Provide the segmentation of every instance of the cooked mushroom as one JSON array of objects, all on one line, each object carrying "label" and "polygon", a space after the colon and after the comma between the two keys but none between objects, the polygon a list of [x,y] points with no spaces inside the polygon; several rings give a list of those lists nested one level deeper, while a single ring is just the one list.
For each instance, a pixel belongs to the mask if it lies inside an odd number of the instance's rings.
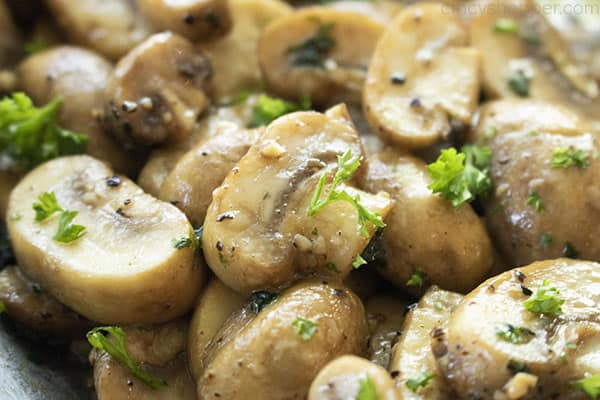
[{"label": "cooked mushroom", "polygon": [[[514,265],[523,265],[534,261],[558,257],[563,255],[591,260],[600,260],[600,239],[597,234],[597,226],[600,220],[600,192],[597,184],[600,180],[600,162],[597,158],[599,148],[596,136],[590,133],[586,123],[570,110],[548,104],[522,100],[505,100],[487,104],[481,109],[479,125],[476,130],[477,141],[487,141],[492,151],[491,176],[495,189],[490,197],[484,202],[487,224],[504,256]],[[492,138],[489,132],[496,133]]]},{"label": "cooked mushroom", "polygon": [[18,267],[10,266],[0,271],[0,300],[5,305],[7,314],[13,319],[19,321],[28,328],[40,334],[58,337],[70,337],[75,338],[80,337],[92,326],[92,322],[80,316],[57,301],[37,284],[24,275]]},{"label": "cooked mushroom", "polygon": [[434,286],[430,288],[415,306],[410,309],[402,328],[402,334],[399,341],[393,348],[392,359],[388,368],[394,378],[397,387],[401,395],[402,399],[409,400],[430,399],[449,400],[453,398],[451,392],[438,369],[434,355],[438,351],[439,343],[443,337],[448,320],[452,312],[462,299],[462,295],[442,290]]},{"label": "cooked mushroom", "polygon": [[368,66],[377,41],[383,32],[384,26],[373,19],[359,13],[337,10],[325,7],[311,7],[276,19],[265,30],[259,42],[258,53],[259,62],[268,88],[282,97],[295,98],[307,96],[316,104],[329,105],[339,102],[347,102],[359,104]]},{"label": "cooked mushroom", "polygon": [[415,5],[405,9],[396,17],[377,44],[366,79],[363,101],[365,113],[376,133],[386,140],[411,148],[425,148],[448,136],[451,130],[450,119],[455,119],[465,124],[469,124],[479,96],[479,82],[480,56],[478,51],[468,47],[468,32],[458,16],[439,4],[431,3]]},{"label": "cooked mushroom", "polygon": [[198,40],[203,41],[209,40],[223,35],[227,33],[231,27],[232,23],[229,13],[227,0],[187,0],[183,1],[161,0],[138,0],[137,4],[144,16],[160,31],[172,31],[190,40],[194,41]]},{"label": "cooked mushroom", "polygon": [[[142,192],[137,186],[126,178],[115,174],[105,164],[88,156],[74,156],[52,160],[31,171],[13,190],[9,201],[8,214],[22,217],[7,220],[9,232],[17,259],[25,272],[58,300],[89,319],[107,324],[144,324],[168,321],[190,310],[202,284],[203,270],[194,266],[194,252],[191,226],[183,214],[170,204],[163,203]],[[32,207],[36,201],[50,216],[41,214],[37,222]],[[78,227],[85,228],[84,237],[79,236]]]},{"label": "cooked mushroom", "polygon": [[12,18],[4,0],[0,1],[0,70],[12,67],[23,53],[23,44],[21,36],[14,24]]},{"label": "cooked mushroom", "polygon": [[590,75],[584,66],[579,65],[571,53],[569,47],[560,34],[550,25],[533,0],[518,0],[506,4],[506,6],[485,8],[471,23],[471,36],[474,46],[483,53],[483,87],[487,95],[491,97],[514,98],[523,97],[560,104],[595,121],[595,129],[600,131],[600,100],[598,84]]},{"label": "cooked mushroom", "polygon": [[[325,366],[312,383],[309,391],[308,400],[339,400],[369,398],[383,400],[398,400],[403,399],[397,391],[389,374],[384,368],[373,363],[367,360],[356,356],[347,355],[336,359]],[[370,397],[361,397],[361,393],[365,393],[374,394]]]},{"label": "cooked mushroom", "polygon": [[120,141],[129,146],[158,144],[167,141],[183,140],[188,137],[198,117],[210,104],[207,94],[212,73],[212,68],[207,58],[185,39],[169,32],[152,35],[121,59],[109,77],[106,94],[105,121],[109,129]]},{"label": "cooked mushroom", "polygon": [[441,368],[458,399],[486,398],[569,399],[585,399],[587,395],[574,389],[571,382],[599,373],[598,356],[600,352],[600,323],[598,311],[600,277],[598,273],[600,264],[589,262],[564,259],[558,259],[534,263],[526,267],[506,272],[483,283],[463,300],[451,315],[448,324],[446,355],[439,360]]},{"label": "cooked mushroom", "polygon": [[[350,272],[352,263],[365,247],[374,231],[369,223],[359,224],[360,215],[355,206],[346,201],[335,201],[328,204],[326,209],[309,217],[309,207],[315,195],[321,176],[332,176],[342,154],[352,157],[354,164],[362,158],[362,151],[358,137],[352,125],[338,114],[346,109],[340,105],[326,115],[314,112],[297,112],[281,117],[269,125],[265,132],[213,193],[213,200],[208,210],[204,225],[203,248],[205,257],[212,270],[228,286],[242,293],[248,293],[255,289],[275,288],[290,281],[294,275],[319,272],[342,279]],[[367,213],[378,213],[384,218],[392,204],[386,193],[374,195],[343,185],[342,189],[351,197],[358,196]],[[356,174],[361,175],[363,169],[359,168]]]},{"label": "cooked mushroom", "polygon": [[92,49],[111,59],[115,60],[120,58],[151,34],[150,27],[140,13],[135,2],[128,0],[104,0],[100,2],[96,0],[79,0],[74,2],[70,0],[46,0],[49,9],[58,23],[73,41],[79,44]]},{"label": "cooked mushroom", "polygon": [[231,32],[223,39],[209,43],[203,43],[199,46],[207,55],[214,69],[213,92],[215,99],[219,102],[227,102],[239,95],[243,91],[261,88],[262,77],[258,61],[257,48],[260,36],[264,29],[272,20],[291,13],[291,7],[278,0],[229,0],[229,5],[233,26]]},{"label": "cooked mushroom", "polygon": [[104,93],[112,66],[108,61],[92,52],[82,48],[63,46],[31,55],[22,62],[18,69],[22,88],[39,104],[46,104],[59,95],[64,99],[59,114],[59,123],[66,128],[87,135],[89,139],[86,149],[87,153],[108,163],[119,172],[135,175],[139,169],[139,162],[136,162],[136,155],[127,153],[123,147],[105,132],[98,117],[104,107]]},{"label": "cooked mushroom", "polygon": [[327,6],[344,11],[350,11],[360,13],[370,17],[384,24],[389,24],[393,17],[401,11],[402,5],[398,2],[387,0],[381,0],[374,2],[358,0],[341,0],[336,2],[327,3]]},{"label": "cooked mushroom", "polygon": [[343,354],[359,354],[364,353],[368,331],[362,304],[352,292],[337,284],[329,284],[318,281],[309,281],[295,285],[281,294],[268,305],[262,304],[263,309],[246,307],[230,317],[213,339],[204,357],[205,368],[197,384],[199,400],[204,400],[219,397],[231,400],[254,398],[265,400],[296,399],[305,398],[310,384],[324,365]]},{"label": "cooked mushroom", "polygon": [[[411,291],[420,291],[430,284],[434,284],[446,289],[461,292],[465,292],[473,288],[486,276],[492,265],[492,245],[484,226],[471,207],[467,204],[455,209],[449,202],[432,193],[428,186],[432,180],[424,163],[419,159],[391,150],[387,150],[370,157],[368,173],[363,186],[368,190],[375,191],[383,190],[389,193],[396,202],[387,219],[387,226],[383,231],[384,250],[386,262],[384,267],[377,269],[384,277],[399,287]],[[414,273],[422,275],[422,281],[406,286]]]},{"label": "cooked mushroom", "polygon": [[185,358],[182,353],[185,347],[185,339],[188,325],[182,321],[176,321],[164,325],[148,328],[125,328],[127,348],[133,359],[142,364],[143,368],[166,382],[166,386],[158,389],[152,389],[136,378],[120,363],[102,350],[93,350],[89,357],[94,369],[94,385],[98,400],[159,400],[164,399],[195,400],[195,385],[188,373],[185,362]]}]

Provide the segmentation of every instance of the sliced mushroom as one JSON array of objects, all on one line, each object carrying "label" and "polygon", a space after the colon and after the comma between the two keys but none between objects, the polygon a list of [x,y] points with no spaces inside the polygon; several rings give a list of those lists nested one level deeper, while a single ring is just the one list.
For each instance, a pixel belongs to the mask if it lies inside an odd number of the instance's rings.
[{"label": "sliced mushroom", "polygon": [[368,331],[362,304],[354,294],[342,286],[318,281],[308,281],[294,286],[279,295],[277,299],[256,314],[248,306],[231,316],[214,338],[204,356],[205,369],[197,383],[198,399],[203,400],[219,397],[231,400],[253,398],[265,400],[294,399],[305,398],[310,384],[324,365],[343,354],[361,354],[365,350]]},{"label": "sliced mushroom", "polygon": [[[595,129],[600,131],[600,100],[598,84],[590,75],[585,66],[579,65],[571,53],[568,45],[559,32],[554,29],[539,10],[537,4],[531,0],[519,0],[508,3],[505,7],[487,7],[471,22],[471,36],[474,46],[483,53],[483,87],[487,95],[491,97],[513,98],[524,97],[561,104],[586,117],[596,121]],[[502,23],[514,26],[508,31],[502,31]]]},{"label": "sliced mushroom", "polygon": [[337,10],[325,7],[311,7],[276,19],[265,30],[259,42],[258,53],[259,62],[268,88],[282,97],[297,98],[308,96],[315,104],[330,105],[339,102],[360,103],[362,91],[368,66],[377,41],[383,32],[384,26],[378,22],[359,13]]},{"label": "sliced mushroom", "polygon": [[[404,400],[434,399],[441,400],[449,400],[453,398],[451,390],[447,386],[441,373],[438,369],[434,355],[438,349],[438,343],[442,340],[448,320],[452,312],[462,299],[462,295],[442,290],[434,286],[430,288],[417,304],[410,309],[402,328],[402,334],[399,341],[393,348],[392,359],[388,368],[394,378],[396,385]],[[422,381],[423,385],[417,385],[415,392],[407,384],[408,380]]]},{"label": "sliced mushroom", "polygon": [[390,293],[381,293],[369,298],[365,304],[369,326],[370,336],[368,354],[368,359],[384,368],[388,367],[390,360],[392,347],[401,334],[401,330],[404,319],[404,312],[407,301]]},{"label": "sliced mushroom", "polygon": [[[146,324],[168,321],[190,310],[201,286],[203,271],[194,265],[194,248],[190,246],[177,249],[173,243],[186,238],[191,242],[192,228],[183,214],[173,206],[159,201],[144,193],[133,183],[124,177],[116,175],[105,164],[88,156],[75,156],[55,159],[40,166],[28,174],[11,193],[8,210],[9,215],[22,215],[17,219],[8,219],[8,229],[19,264],[27,274],[61,302],[89,319],[106,324]],[[35,222],[32,207],[42,193],[55,193],[59,206],[65,210],[79,212],[72,223],[85,226],[85,235],[74,242],[63,244],[53,240],[58,231],[60,215],[42,222]]]},{"label": "sliced mushroom", "polygon": [[[600,179],[600,162],[596,156],[600,150],[596,136],[590,133],[586,123],[569,110],[554,105],[523,100],[504,100],[487,104],[481,110],[475,140],[486,141],[492,151],[491,177],[495,189],[492,194],[484,203],[488,228],[503,254],[512,265],[523,265],[534,261],[558,257],[562,254],[590,260],[600,260],[600,239],[596,233],[600,217],[600,193],[597,183]],[[568,167],[552,166],[554,154],[562,150],[568,153],[581,153],[581,165]],[[489,132],[494,132],[495,136],[489,138]]]},{"label": "sliced mushroom", "polygon": [[47,293],[37,284],[24,275],[18,267],[10,266],[0,271],[0,300],[5,306],[8,315],[39,334],[60,337],[70,337],[74,338],[81,337],[92,326],[92,322],[80,316],[63,305]]},{"label": "sliced mushroom", "polygon": [[169,32],[152,35],[120,60],[109,78],[106,93],[105,122],[109,129],[120,141],[129,146],[158,144],[167,141],[183,140],[188,137],[198,117],[210,105],[207,93],[212,73],[212,68],[207,58],[185,39]]},{"label": "sliced mushroom", "polygon": [[200,297],[191,322],[188,337],[188,359],[191,372],[194,379],[199,379],[205,367],[203,363],[203,358],[209,344],[214,337],[231,314],[241,309],[245,302],[244,298],[236,292],[230,289],[217,279],[213,278],[204,290],[201,297]]},{"label": "sliced mushroom", "polygon": [[22,54],[23,50],[23,41],[19,32],[15,26],[9,11],[4,0],[0,1],[0,70],[12,67],[17,61]]},{"label": "sliced mushroom", "polygon": [[136,155],[126,152],[123,146],[105,132],[99,119],[104,105],[104,93],[112,67],[108,61],[92,52],[82,48],[63,46],[31,55],[22,62],[18,69],[22,88],[39,104],[46,104],[59,95],[64,99],[59,112],[59,123],[66,128],[87,135],[89,139],[86,149],[87,153],[108,163],[118,171],[133,176],[138,172],[140,165]]},{"label": "sliced mushroom", "polygon": [[[206,260],[213,271],[228,286],[242,293],[248,293],[255,289],[275,288],[290,281],[296,273],[309,274],[317,271],[343,279],[352,269],[351,264],[368,243],[369,237],[361,236],[356,207],[345,201],[333,201],[321,212],[309,217],[308,208],[322,174],[333,175],[337,165],[337,158],[349,150],[355,157],[362,157],[362,151],[358,137],[352,125],[337,113],[346,108],[340,106],[324,115],[316,112],[303,112],[288,114],[269,125],[265,132],[213,193],[213,200],[208,210],[204,225],[203,247]],[[383,193],[372,195],[344,185],[337,190],[345,190],[352,196],[359,195],[361,203],[371,212],[377,212],[384,217],[391,206],[388,195]],[[370,236],[373,232],[372,226],[368,226]],[[357,174],[363,173],[361,167]]]},{"label": "sliced mushroom", "polygon": [[338,10],[355,12],[363,14],[386,25],[390,23],[394,16],[398,14],[402,9],[402,5],[398,2],[387,0],[381,0],[374,2],[358,0],[342,0],[333,2],[327,4],[328,6]]},{"label": "sliced mushroom", "polygon": [[[463,300],[449,317],[447,339],[447,354],[439,360],[440,366],[458,399],[491,398],[499,394],[508,398],[547,399],[551,398],[580,399],[587,398],[583,392],[576,392],[571,383],[588,375],[600,374],[597,356],[600,352],[600,321],[598,312],[600,276],[598,272],[600,264],[589,262],[564,259],[558,259],[534,263],[521,269],[506,272],[483,283]],[[546,314],[538,314],[525,307],[525,301],[531,301],[542,287],[547,289],[544,307]],[[522,396],[516,397],[513,391],[519,391]],[[557,301],[565,302],[556,309]]]},{"label": "sliced mushroom", "polygon": [[[308,400],[333,400],[360,399],[360,393],[366,390],[373,390],[376,397],[370,397],[381,400],[398,400],[403,399],[397,391],[389,374],[384,368],[373,363],[367,360],[356,356],[347,355],[336,359],[325,366],[312,383],[309,391]],[[363,389],[366,387],[370,389]]]},{"label": "sliced mushroom", "polygon": [[184,349],[187,324],[181,321],[176,321],[161,326],[148,328],[125,328],[126,338],[126,345],[133,359],[141,364],[144,369],[166,381],[167,385],[156,390],[152,389],[136,378],[120,363],[105,352],[97,349],[90,354],[90,360],[94,368],[94,387],[99,400],[159,400],[164,399],[195,400],[195,385],[188,373],[185,362],[185,357],[182,353]]},{"label": "sliced mushroom", "polygon": [[[384,277],[399,287],[409,291],[420,290],[433,283],[445,289],[461,292],[465,292],[475,287],[489,273],[493,260],[492,245],[484,226],[471,207],[467,204],[455,209],[449,202],[432,193],[428,186],[431,182],[431,178],[423,161],[393,150],[387,150],[370,157],[368,174],[363,185],[367,190],[376,191],[382,190],[389,193],[396,202],[387,219],[387,226],[383,231],[384,251],[387,265],[377,269]],[[425,275],[422,286],[407,286],[408,279],[420,269]]]},{"label": "sliced mushroom", "polygon": [[227,33],[231,27],[232,23],[229,12],[227,0],[187,0],[183,1],[161,0],[138,0],[137,3],[143,15],[160,31],[172,31],[190,40],[194,41],[198,40],[205,41],[219,37]]},{"label": "sliced mushroom", "polygon": [[365,113],[376,133],[386,140],[411,148],[425,148],[448,136],[451,130],[450,117],[468,125],[478,100],[480,75],[480,55],[478,51],[468,47],[468,32],[458,16],[448,8],[435,3],[415,5],[405,9],[396,17],[377,44],[367,76],[363,99]]},{"label": "sliced mushroom", "polygon": [[210,43],[203,43],[198,46],[206,53],[214,68],[213,93],[216,100],[220,102],[227,102],[239,95],[243,90],[251,90],[260,88],[262,84],[262,78],[258,60],[257,47],[260,36],[266,26],[274,19],[290,14],[293,9],[279,0],[229,0],[229,5],[233,26],[231,32],[223,39]]},{"label": "sliced mushroom", "polygon": [[137,8],[136,2],[128,0],[104,0],[100,2],[96,0],[79,0],[75,2],[71,0],[45,0],[50,11],[58,23],[73,41],[79,44],[92,49],[113,60],[120,58],[151,34],[150,27]]}]

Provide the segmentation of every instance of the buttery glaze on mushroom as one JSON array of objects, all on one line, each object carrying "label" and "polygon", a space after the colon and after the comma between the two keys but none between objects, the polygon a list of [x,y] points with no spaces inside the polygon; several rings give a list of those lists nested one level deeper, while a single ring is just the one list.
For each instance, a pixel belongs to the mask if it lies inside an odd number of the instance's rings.
[{"label": "buttery glaze on mushroom", "polygon": [[406,300],[391,293],[384,293],[373,294],[365,303],[365,307],[369,324],[369,330],[370,334],[367,358],[374,363],[383,367],[387,368],[390,362],[392,347],[401,334],[401,330],[404,319],[404,311],[407,304]]},{"label": "buttery glaze on mushroom", "polygon": [[[506,272],[483,283],[463,300],[451,315],[448,324],[446,354],[441,353],[439,364],[449,384],[459,399],[486,398],[515,398],[540,399],[558,398],[563,399],[587,399],[586,395],[572,387],[571,382],[599,373],[598,355],[600,351],[600,315],[598,311],[600,277],[599,272],[600,264],[578,260],[559,259],[533,263],[526,267]],[[525,301],[534,301],[542,287],[546,289],[544,310],[548,312],[540,314],[526,307]]]},{"label": "buttery glaze on mushroom", "polygon": [[261,88],[262,82],[262,75],[258,60],[257,48],[259,39],[265,27],[274,19],[290,14],[293,10],[290,6],[279,0],[229,0],[229,7],[233,25],[231,32],[222,39],[207,43],[201,43],[197,46],[206,53],[214,69],[213,88],[213,94],[216,101],[221,103],[230,101],[246,90],[252,90]]},{"label": "buttery glaze on mushroom", "polygon": [[109,78],[106,91],[106,102],[104,120],[107,127],[123,144],[132,147],[139,145],[153,145],[168,141],[183,140],[188,137],[198,117],[209,105],[210,101],[208,94],[212,72],[212,68],[207,58],[185,39],[173,33],[167,32],[154,35],[136,47],[119,61]]},{"label": "buttery glaze on mushroom", "polygon": [[136,2],[128,0],[79,0],[75,1],[69,0],[47,0],[46,3],[53,17],[73,42],[94,50],[110,59],[115,60],[120,58],[145,39],[151,34],[151,28],[138,10]]},{"label": "buttery glaze on mushroom", "polygon": [[367,75],[363,98],[363,107],[366,115],[375,132],[386,140],[410,148],[424,148],[449,135],[451,130],[450,119],[454,119],[468,125],[478,100],[480,75],[480,55],[478,51],[468,46],[468,31],[459,18],[450,9],[439,4],[431,3],[412,6],[402,11],[394,20],[378,42]]},{"label": "buttery glaze on mushroom", "polygon": [[[491,177],[495,189],[484,203],[487,225],[499,248],[512,265],[523,265],[534,261],[558,257],[564,255],[590,260],[600,260],[600,239],[597,234],[597,226],[600,219],[600,192],[597,185],[600,180],[600,163],[597,157],[599,149],[596,136],[590,132],[586,123],[570,110],[549,104],[522,100],[504,100],[486,104],[480,111],[480,120],[476,130],[476,140],[489,145],[492,151]],[[564,154],[566,164],[560,162],[560,154]],[[496,133],[491,139],[489,132]],[[570,157],[576,157],[578,164]]]},{"label": "buttery glaze on mushroom", "polygon": [[267,305],[257,314],[248,306],[231,316],[212,340],[204,356],[204,370],[197,382],[199,400],[212,399],[216,397],[232,400],[255,398],[263,400],[301,399],[306,397],[310,384],[323,366],[337,357],[347,354],[362,354],[366,347],[368,331],[363,306],[357,296],[339,284],[316,281],[309,281],[294,285],[282,293],[271,304]]},{"label": "buttery glaze on mushroom", "polygon": [[526,97],[537,100],[556,103],[570,108],[575,112],[593,120],[595,131],[600,131],[600,100],[598,83],[593,79],[588,68],[576,61],[567,43],[558,31],[547,21],[545,16],[538,11],[538,7],[533,0],[515,0],[502,7],[487,7],[471,22],[471,36],[473,45],[483,53],[483,88],[489,97],[512,98]]},{"label": "buttery glaze on mushroom", "polygon": [[26,91],[37,104],[45,104],[59,96],[64,99],[59,112],[59,123],[66,128],[88,136],[89,140],[85,151],[94,157],[107,162],[116,170],[131,176],[136,174],[140,163],[135,161],[136,155],[127,153],[122,145],[105,132],[99,119],[104,106],[104,93],[112,67],[108,61],[94,53],[83,48],[63,46],[31,55],[22,62],[18,68],[22,89]]},{"label": "buttery glaze on mushroom", "polygon": [[[275,288],[290,281],[296,274],[308,274],[318,272],[343,279],[352,269],[351,264],[368,243],[369,237],[361,236],[357,208],[345,201],[335,201],[313,216],[308,216],[308,209],[321,175],[325,174],[330,180],[336,169],[338,157],[349,151],[356,157],[363,158],[360,142],[353,125],[339,113],[347,115],[343,106],[339,106],[323,114],[312,112],[297,112],[281,117],[269,125],[265,132],[227,176],[221,186],[215,190],[204,222],[203,249],[208,265],[226,285],[244,294],[256,289]],[[364,208],[385,217],[392,204],[387,193],[371,194],[343,185],[343,189],[352,196],[359,195]],[[367,226],[370,237],[373,233],[372,226]],[[360,167],[356,175],[364,173]]]},{"label": "buttery glaze on mushroom", "polygon": [[268,88],[282,97],[295,98],[307,96],[315,103],[328,106],[339,102],[360,103],[367,69],[378,39],[383,32],[384,26],[375,20],[359,13],[332,9],[325,7],[310,7],[276,19],[265,30],[259,42],[258,51],[259,62]]},{"label": "buttery glaze on mushroom", "polygon": [[[386,150],[370,157],[368,173],[362,186],[367,190],[389,192],[395,203],[386,220],[387,225],[382,234],[386,263],[376,270],[398,287],[411,291],[420,291],[429,284],[434,284],[446,289],[461,292],[469,291],[484,279],[492,266],[493,258],[492,244],[483,224],[470,206],[466,204],[455,209],[450,203],[436,195],[428,188],[431,178],[423,161],[393,150]],[[408,287],[407,282],[417,270],[423,271],[426,277],[422,287]]]},{"label": "buttery glaze on mushroom", "polygon": [[184,355],[187,322],[179,320],[159,326],[140,328],[129,327],[124,329],[126,336],[126,346],[133,359],[141,364],[143,368],[166,382],[166,386],[156,389],[152,389],[134,377],[125,367],[102,350],[93,349],[89,357],[94,369],[94,386],[99,400],[159,400],[163,399],[184,400],[195,400],[195,386],[187,370]]},{"label": "buttery glaze on mushroom", "polygon": [[138,0],[137,5],[142,13],[154,27],[161,31],[172,31],[192,41],[198,40],[203,41],[210,40],[225,34],[230,30],[232,25],[227,0],[187,0],[183,1],[163,0]]},{"label": "buttery glaze on mushroom", "polygon": [[[192,236],[192,227],[182,213],[172,205],[158,201],[145,193],[125,177],[116,175],[105,164],[88,156],[62,157],[45,163],[28,174],[11,193],[8,214],[21,216],[7,221],[9,233],[17,259],[24,272],[60,301],[83,316],[103,324],[144,324],[168,321],[190,310],[202,284],[203,271],[194,264],[194,247],[190,246],[177,249],[173,242]],[[65,210],[78,212],[72,223],[85,226],[85,235],[74,242],[64,244],[53,240],[59,228],[60,214],[41,222],[36,222],[32,206],[42,193],[55,193],[59,207]]]},{"label": "buttery glaze on mushroom", "polygon": [[[425,294],[415,306],[411,308],[405,319],[400,338],[393,348],[391,361],[388,369],[391,373],[403,400],[423,400],[427,399],[452,400],[452,394],[438,368],[434,355],[437,351],[449,318],[452,312],[462,299],[463,296],[456,293],[445,291],[433,286]],[[424,387],[418,387],[414,392],[406,383],[411,380],[419,380],[421,378],[428,381]]]},{"label": "buttery glaze on mushroom", "polygon": [[336,359],[325,366],[312,383],[309,391],[308,400],[341,400],[358,398],[362,388],[367,385],[375,390],[376,399],[383,400],[400,400],[402,398],[396,389],[394,383],[389,374],[384,368],[362,358],[350,355],[346,355]]}]

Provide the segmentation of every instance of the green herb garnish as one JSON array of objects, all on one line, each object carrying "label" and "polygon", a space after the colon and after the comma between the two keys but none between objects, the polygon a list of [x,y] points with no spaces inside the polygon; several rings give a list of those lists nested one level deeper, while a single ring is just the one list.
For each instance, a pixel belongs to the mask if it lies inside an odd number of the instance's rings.
[{"label": "green herb garnish", "polygon": [[335,26],[335,23],[330,23],[322,24],[318,21],[316,21],[319,26],[313,35],[307,38],[302,42],[287,49],[287,53],[290,59],[291,65],[297,67],[306,67],[319,68],[323,69],[325,66],[325,60],[328,54],[335,45],[335,42],[332,37],[332,32]]},{"label": "green herb garnish", "polygon": [[128,369],[131,374],[144,383],[153,389],[157,389],[165,386],[168,384],[162,379],[154,376],[142,368],[138,362],[133,359],[128,350],[126,344],[126,334],[122,328],[115,326],[107,326],[103,327],[97,327],[88,332],[86,336],[88,341],[92,347],[103,350]]},{"label": "green herb garnish", "polygon": [[5,311],[6,313],[6,306],[4,302],[2,301],[0,301],[0,314],[4,313]]},{"label": "green herb garnish", "polygon": [[309,97],[303,97],[299,104],[261,94],[258,98],[257,103],[253,109],[253,118],[250,127],[257,127],[267,125],[276,119],[286,114],[297,111],[308,110],[311,108],[311,103]]},{"label": "green herb garnish", "polygon": [[302,337],[302,339],[307,340],[311,339],[315,333],[317,329],[317,324],[307,319],[298,317],[291,323],[292,327],[296,328],[296,333]]},{"label": "green herb garnish", "polygon": [[41,222],[49,218],[57,212],[62,212],[63,210],[58,204],[55,194],[52,192],[44,192],[38,196],[38,201],[33,203],[33,208],[35,212],[35,221]]},{"label": "green herb garnish", "polygon": [[540,195],[535,191],[533,191],[529,196],[526,201],[526,205],[529,206],[533,206],[536,212],[540,213],[544,211],[544,206]]},{"label": "green herb garnish", "polygon": [[359,390],[356,396],[355,395],[355,400],[378,400],[378,398],[375,386],[368,374],[365,378],[359,380]]},{"label": "green herb garnish", "polygon": [[173,241],[173,247],[178,250],[189,247],[192,247],[193,243],[193,240],[188,237],[181,237],[183,238],[175,239]]},{"label": "green herb garnish", "polygon": [[554,287],[550,287],[550,283],[549,280],[544,280],[543,285],[529,298],[524,303],[525,309],[533,313],[543,315],[555,317],[562,314],[562,306],[565,302],[557,296],[561,293]]},{"label": "green herb garnish", "polygon": [[510,343],[517,344],[525,344],[531,341],[535,334],[532,330],[522,327],[516,327],[510,324],[506,324],[496,328],[496,336],[502,340]]},{"label": "green herb garnish", "polygon": [[367,262],[361,255],[357,255],[352,264],[352,266],[354,269],[358,269],[363,265],[367,264]]},{"label": "green herb garnish", "polygon": [[58,242],[63,243],[70,243],[79,239],[86,234],[86,229],[83,225],[72,224],[73,219],[78,215],[78,211],[63,211],[60,216],[58,230],[53,239]]},{"label": "green herb garnish", "polygon": [[338,273],[340,272],[335,263],[331,262],[327,262],[325,266],[328,270]]},{"label": "green herb garnish", "polygon": [[267,306],[277,299],[278,295],[275,293],[267,291],[258,291],[252,293],[250,301],[250,307],[253,313],[258,314]]},{"label": "green herb garnish", "polygon": [[519,25],[515,20],[507,18],[500,18],[496,20],[494,27],[494,31],[498,33],[513,33],[515,34],[519,32]]},{"label": "green herb garnish", "polygon": [[421,387],[422,388],[426,387],[429,382],[436,376],[429,372],[423,372],[417,377],[412,379],[408,379],[405,384],[408,389],[415,393],[417,393]]},{"label": "green herb garnish", "polygon": [[550,233],[542,233],[540,237],[540,246],[544,249],[546,249],[552,244],[553,238]]},{"label": "green herb garnish", "polygon": [[28,42],[24,44],[24,50],[26,54],[34,54],[45,50],[48,48],[48,44],[42,41],[38,40]]},{"label": "green herb garnish", "polygon": [[511,359],[510,359],[507,365],[507,369],[513,373],[514,374],[520,373],[521,372],[525,372],[525,373],[530,371],[529,366],[525,363],[517,360]]},{"label": "green herb garnish", "polygon": [[507,83],[509,88],[516,94],[520,97],[528,97],[530,93],[530,84],[531,78],[526,75],[522,70],[517,70],[508,77]]},{"label": "green herb garnish", "polygon": [[420,268],[417,268],[415,272],[414,271],[410,278],[406,283],[406,286],[413,287],[417,287],[421,288],[425,282],[427,278],[427,275],[425,271]]},{"label": "green herb garnish", "polygon": [[600,374],[596,374],[580,380],[576,381],[572,383],[575,387],[583,392],[589,396],[593,400],[597,400],[600,395]]},{"label": "green herb garnish", "polygon": [[568,168],[574,166],[578,168],[582,169],[586,168],[589,164],[588,157],[583,150],[571,148],[556,148],[553,152],[551,163],[552,167],[557,168]]}]

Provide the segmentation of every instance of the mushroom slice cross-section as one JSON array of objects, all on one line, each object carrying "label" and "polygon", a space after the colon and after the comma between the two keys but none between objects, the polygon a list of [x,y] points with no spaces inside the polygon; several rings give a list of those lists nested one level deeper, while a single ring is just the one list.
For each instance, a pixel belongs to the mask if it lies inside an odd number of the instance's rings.
[{"label": "mushroom slice cross-section", "polygon": [[468,47],[468,32],[459,18],[449,9],[437,4],[423,4],[410,7],[400,13],[392,22],[377,44],[367,76],[363,98],[363,107],[367,117],[375,132],[385,139],[410,148],[422,148],[433,144],[451,132],[450,118],[468,124],[478,100],[480,76],[479,72],[480,56],[478,51]]}]

